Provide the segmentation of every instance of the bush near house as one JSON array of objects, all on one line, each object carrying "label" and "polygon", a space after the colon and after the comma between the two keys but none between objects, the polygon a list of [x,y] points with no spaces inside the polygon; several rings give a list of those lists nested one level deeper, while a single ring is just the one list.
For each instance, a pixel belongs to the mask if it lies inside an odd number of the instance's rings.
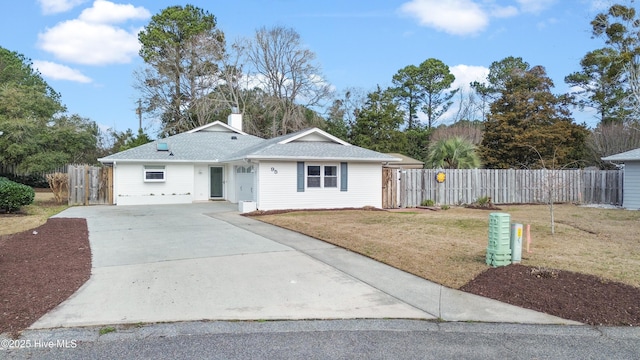
[{"label": "bush near house", "polygon": [[6,178],[0,177],[0,210],[11,213],[19,210],[22,206],[31,204],[34,200],[35,194],[34,190],[29,186],[17,183]]}]

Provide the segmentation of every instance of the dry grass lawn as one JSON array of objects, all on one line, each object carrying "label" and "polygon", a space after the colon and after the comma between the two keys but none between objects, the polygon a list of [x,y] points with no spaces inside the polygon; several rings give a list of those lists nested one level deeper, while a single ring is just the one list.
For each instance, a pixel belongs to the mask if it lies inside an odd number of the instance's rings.
[{"label": "dry grass lawn", "polygon": [[17,214],[0,214],[0,235],[6,235],[20,232],[32,229],[44,224],[50,216],[57,214],[68,207],[66,203],[60,204],[56,203],[53,194],[49,191],[36,191],[33,205],[23,206]]},{"label": "dry grass lawn", "polygon": [[[486,248],[488,244],[488,211],[454,207],[445,211],[428,211],[413,209],[403,212],[357,210],[292,212],[283,214],[259,216],[257,219],[297,231],[362,254],[432,281],[454,288],[460,287],[489,267],[485,263]],[[640,287],[640,211],[635,211],[589,208],[570,205],[555,205],[556,235],[551,236],[549,208],[543,205],[523,205],[519,206],[503,206],[501,212],[511,213],[511,221],[531,225],[531,253],[526,253],[523,241],[522,264],[568,270],[590,274]]]}]

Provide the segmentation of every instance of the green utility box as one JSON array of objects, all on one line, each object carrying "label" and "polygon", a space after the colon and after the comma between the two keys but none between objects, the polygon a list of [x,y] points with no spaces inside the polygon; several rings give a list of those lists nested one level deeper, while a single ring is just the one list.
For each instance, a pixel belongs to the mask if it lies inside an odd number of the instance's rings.
[{"label": "green utility box", "polygon": [[511,263],[511,233],[510,214],[504,213],[491,213],[489,216],[489,232],[486,259],[487,264],[494,267],[507,265]]}]

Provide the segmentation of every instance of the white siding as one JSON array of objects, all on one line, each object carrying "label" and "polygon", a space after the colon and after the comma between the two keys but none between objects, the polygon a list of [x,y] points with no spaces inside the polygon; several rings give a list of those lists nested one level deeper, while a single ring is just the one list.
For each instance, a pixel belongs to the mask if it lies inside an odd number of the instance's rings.
[{"label": "white siding", "polygon": [[209,183],[210,179],[209,170],[209,166],[205,164],[196,164],[194,167],[194,201],[208,201],[210,193]]},{"label": "white siding", "polygon": [[[378,208],[382,207],[382,167],[380,163],[348,163],[348,191],[340,191],[340,174],[338,174],[338,186],[334,188],[319,188],[311,189],[306,187],[304,192],[297,192],[297,162],[269,162],[261,161],[257,171],[259,188],[257,204],[259,210],[292,209],[321,208],[338,208],[372,206]],[[305,162],[305,166],[310,165],[336,165],[340,171],[340,162]]]},{"label": "white siding", "polygon": [[223,195],[226,200],[232,203],[237,203],[236,191],[235,184],[235,179],[234,166],[231,164],[224,164],[223,175],[224,182],[223,187]]},{"label": "white siding", "polygon": [[144,182],[144,164],[140,164],[116,164],[114,167],[114,202],[119,205],[167,204],[182,203],[192,203],[194,196],[194,166],[191,164],[161,164],[165,166],[165,182]]},{"label": "white siding", "polygon": [[625,162],[624,175],[623,206],[628,209],[636,210],[640,210],[640,161],[631,161]]}]

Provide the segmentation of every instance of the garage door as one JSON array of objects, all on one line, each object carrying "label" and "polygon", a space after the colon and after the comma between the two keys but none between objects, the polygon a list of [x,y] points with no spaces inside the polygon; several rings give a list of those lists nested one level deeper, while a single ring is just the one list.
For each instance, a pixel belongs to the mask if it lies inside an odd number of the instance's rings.
[{"label": "garage door", "polygon": [[238,201],[255,201],[254,190],[254,166],[250,165],[251,166],[236,166],[236,193],[238,196]]}]

